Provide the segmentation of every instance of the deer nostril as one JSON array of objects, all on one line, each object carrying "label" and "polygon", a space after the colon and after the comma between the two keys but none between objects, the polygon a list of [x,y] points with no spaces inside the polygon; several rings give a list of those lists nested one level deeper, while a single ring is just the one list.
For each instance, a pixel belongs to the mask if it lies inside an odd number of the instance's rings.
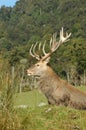
[{"label": "deer nostril", "polygon": [[32,75],[32,72],[29,70],[25,70],[27,71],[27,75]]}]

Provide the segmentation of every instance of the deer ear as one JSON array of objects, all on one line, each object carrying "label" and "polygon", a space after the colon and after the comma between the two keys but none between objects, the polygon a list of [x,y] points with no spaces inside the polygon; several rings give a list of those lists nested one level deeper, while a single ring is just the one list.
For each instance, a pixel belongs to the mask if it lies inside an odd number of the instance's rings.
[{"label": "deer ear", "polygon": [[50,57],[47,58],[47,60],[46,58],[44,62],[47,64],[49,63],[50,59]]}]

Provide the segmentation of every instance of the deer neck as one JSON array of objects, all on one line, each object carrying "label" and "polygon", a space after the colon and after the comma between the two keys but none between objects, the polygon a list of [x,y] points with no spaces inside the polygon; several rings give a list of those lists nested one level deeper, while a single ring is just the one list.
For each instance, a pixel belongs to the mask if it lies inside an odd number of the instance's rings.
[{"label": "deer neck", "polygon": [[52,93],[53,89],[53,88],[57,87],[58,81],[59,80],[61,80],[59,78],[53,70],[52,70],[49,66],[47,70],[46,68],[46,70],[40,77],[38,84],[39,88],[43,91],[42,92],[46,94],[48,91],[51,91]]},{"label": "deer neck", "polygon": [[58,77],[56,73],[52,70],[52,68],[48,66],[46,70],[45,68],[45,70],[40,77],[40,81],[41,80],[53,79],[54,77],[54,79]]}]

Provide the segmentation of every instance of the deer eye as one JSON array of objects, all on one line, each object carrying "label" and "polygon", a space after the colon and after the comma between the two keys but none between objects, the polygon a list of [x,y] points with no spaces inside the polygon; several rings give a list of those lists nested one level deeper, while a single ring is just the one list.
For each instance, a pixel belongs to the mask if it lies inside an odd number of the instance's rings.
[{"label": "deer eye", "polygon": [[37,64],[36,66],[39,67],[41,65]]}]

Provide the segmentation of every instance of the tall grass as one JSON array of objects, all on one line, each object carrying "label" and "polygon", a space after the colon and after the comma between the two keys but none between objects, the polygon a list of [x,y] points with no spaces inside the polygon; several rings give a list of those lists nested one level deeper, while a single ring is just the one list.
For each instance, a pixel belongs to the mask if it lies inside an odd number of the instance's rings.
[{"label": "tall grass", "polygon": [[1,89],[0,98],[0,130],[19,130],[21,126],[20,121],[14,108],[13,102],[14,90],[11,78],[9,74],[5,71],[1,71],[0,76],[0,91]]}]

